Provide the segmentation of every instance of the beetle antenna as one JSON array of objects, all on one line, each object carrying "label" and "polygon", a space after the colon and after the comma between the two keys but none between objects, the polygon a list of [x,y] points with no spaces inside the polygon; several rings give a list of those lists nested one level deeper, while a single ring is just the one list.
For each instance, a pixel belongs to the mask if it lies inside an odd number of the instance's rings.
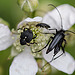
[{"label": "beetle antenna", "polygon": [[75,32],[67,30],[66,31],[66,32],[70,32],[74,34],[75,34]]},{"label": "beetle antenna", "polygon": [[52,4],[47,5],[50,6],[50,5],[54,7],[58,12],[61,20],[61,27],[63,30],[62,19],[61,15],[58,9],[56,8],[58,7],[56,7]]}]

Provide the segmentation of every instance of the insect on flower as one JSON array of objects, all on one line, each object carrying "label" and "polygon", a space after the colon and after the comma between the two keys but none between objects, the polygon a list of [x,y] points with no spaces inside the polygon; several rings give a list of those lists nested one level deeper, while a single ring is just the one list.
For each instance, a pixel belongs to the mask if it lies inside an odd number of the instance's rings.
[{"label": "insect on flower", "polygon": [[[20,40],[20,44],[22,45],[26,45],[30,46],[30,44],[35,44],[33,43],[37,44],[35,42],[31,43],[30,42],[31,40],[36,38],[38,36],[33,37],[33,33],[32,30],[28,29],[30,28],[25,28],[24,28],[22,33],[21,31]],[[23,28],[19,28],[18,30],[21,29]],[[35,33],[35,35],[36,35],[36,34]],[[28,43],[29,43],[29,44],[28,45]]]},{"label": "insect on flower", "polygon": [[25,45],[25,44],[30,42],[33,38],[33,34],[32,31],[26,28],[24,28],[23,32],[21,34],[20,39],[20,43],[21,45]]},{"label": "insect on flower", "polygon": [[[19,41],[20,45],[24,46],[23,45],[31,46],[31,44],[35,44],[38,45],[38,42],[36,41],[39,37],[40,31],[42,30],[39,29],[37,24],[40,22],[38,22],[32,21],[34,22],[29,22],[23,25],[23,23],[21,27],[19,26],[17,30],[20,34],[19,39],[20,39],[20,43]],[[46,28],[50,28],[50,26],[44,24],[45,29]],[[43,36],[42,34],[41,36]],[[41,41],[40,39],[39,41]],[[38,37],[38,38],[37,39],[37,37]],[[38,50],[39,50],[39,49],[38,48]]]},{"label": "insect on flower", "polygon": [[[41,51],[48,46],[48,48],[46,52],[47,55],[50,52],[54,49],[54,54],[52,60],[50,62],[51,62],[59,57],[65,53],[65,50],[64,49],[66,45],[66,40],[65,40],[65,36],[67,36],[67,34],[65,32],[69,32],[75,34],[75,32],[72,32],[73,31],[65,30],[63,29],[63,25],[62,25],[62,18],[60,13],[58,9],[53,4],[48,4],[54,7],[58,12],[61,19],[61,29],[60,30],[57,30],[57,29],[51,29],[50,26],[44,23],[40,23],[36,25],[37,27],[42,27],[42,28],[45,28],[49,30],[55,30],[56,31],[56,33],[43,33],[43,34],[53,34],[54,35],[54,37],[51,36],[51,37],[49,38],[49,40],[45,47],[43,47],[41,50],[32,53],[36,53]],[[62,49],[63,52],[59,56],[55,57],[56,54],[60,51],[60,47]],[[63,45],[63,42],[64,42],[64,45]],[[51,41],[51,39],[53,40]],[[48,45],[49,45],[49,46]]]}]

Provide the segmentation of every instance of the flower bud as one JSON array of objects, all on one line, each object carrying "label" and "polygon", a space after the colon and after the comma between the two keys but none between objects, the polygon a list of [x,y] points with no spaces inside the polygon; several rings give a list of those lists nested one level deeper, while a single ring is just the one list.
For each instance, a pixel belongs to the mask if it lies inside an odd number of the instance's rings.
[{"label": "flower bud", "polygon": [[50,74],[52,70],[50,64],[47,64],[47,63],[44,59],[40,58],[39,60],[39,58],[36,60],[38,65],[38,70],[37,75],[50,75]]},{"label": "flower bud", "polygon": [[38,4],[38,0],[18,0],[18,4],[21,8],[23,10],[26,12],[32,12],[37,8]]}]

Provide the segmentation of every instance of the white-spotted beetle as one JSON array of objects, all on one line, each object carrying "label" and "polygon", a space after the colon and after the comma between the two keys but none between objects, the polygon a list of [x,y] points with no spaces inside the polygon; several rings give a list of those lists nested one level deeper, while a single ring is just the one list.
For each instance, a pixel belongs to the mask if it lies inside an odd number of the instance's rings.
[{"label": "white-spotted beetle", "polygon": [[[33,37],[33,33],[29,28],[25,28],[24,28],[22,33],[21,31],[20,40],[20,44],[22,45],[26,45],[31,46],[29,44],[35,44],[34,43],[36,42],[31,43],[30,42],[31,40],[37,38],[35,37],[37,36]],[[29,43],[28,45],[27,43]]]}]

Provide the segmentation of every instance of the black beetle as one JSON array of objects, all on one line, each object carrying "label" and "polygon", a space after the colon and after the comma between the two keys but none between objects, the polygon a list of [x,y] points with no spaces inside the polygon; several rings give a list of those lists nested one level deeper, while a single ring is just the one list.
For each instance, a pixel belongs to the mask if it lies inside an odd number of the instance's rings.
[{"label": "black beetle", "polygon": [[35,38],[37,38],[35,37],[37,36],[33,37],[33,33],[30,29],[26,28],[25,27],[22,33],[21,31],[20,40],[20,44],[22,45],[26,45],[30,46],[26,43],[33,44],[36,42],[33,43],[30,43],[31,40]]},{"label": "black beetle", "polygon": [[[56,8],[57,11],[57,10],[60,16],[61,19],[61,30],[58,31],[57,29],[50,29],[50,26],[44,23],[40,23],[36,25],[37,28],[39,26],[39,27],[42,27],[48,29],[48,30],[55,30],[56,31],[56,34],[55,33],[52,33],[54,35],[54,37],[50,37],[48,42],[45,47],[40,50],[32,53],[40,52],[41,51],[48,46],[48,48],[46,52],[46,54],[47,54],[54,49],[54,54],[52,60],[50,62],[51,62],[59,57],[62,55],[66,52],[64,50],[66,44],[66,40],[64,39],[66,35],[65,32],[71,32],[71,33],[75,34],[74,32],[68,30],[65,30],[63,29],[63,25],[62,25],[62,18],[61,15],[58,9],[54,5],[50,4],[49,5],[53,6],[54,8]],[[54,56],[60,51],[60,47],[62,49],[63,53],[58,56],[54,58]],[[43,33],[43,34],[51,34],[51,33]],[[64,42],[64,47],[62,44]],[[52,39],[52,42],[51,39]],[[50,41],[51,41],[51,44]],[[48,46],[49,45],[49,46]]]}]

